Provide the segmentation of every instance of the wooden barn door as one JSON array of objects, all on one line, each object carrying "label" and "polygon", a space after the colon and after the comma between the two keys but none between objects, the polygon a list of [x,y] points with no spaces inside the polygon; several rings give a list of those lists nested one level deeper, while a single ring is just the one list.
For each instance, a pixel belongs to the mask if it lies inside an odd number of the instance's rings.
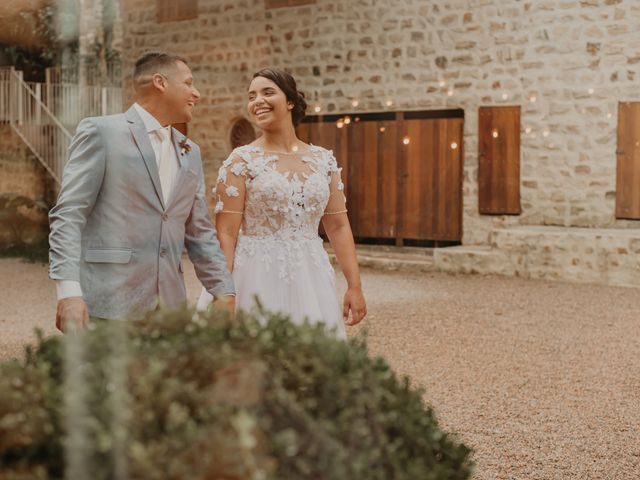
[{"label": "wooden barn door", "polygon": [[616,217],[623,219],[640,219],[640,102],[621,102],[618,107],[617,157],[616,204]]},{"label": "wooden barn door", "polygon": [[479,111],[478,144],[479,168],[478,172],[479,204],[479,213],[484,214],[521,214],[520,193],[520,106],[506,106],[504,107],[481,107]]},{"label": "wooden barn door", "polygon": [[419,239],[447,241],[460,241],[462,236],[462,202],[463,118],[440,118],[412,119],[408,118],[403,121],[402,152],[401,199],[399,213],[401,224],[400,237],[407,239]]},{"label": "wooden barn door", "polygon": [[397,173],[396,169],[397,141],[397,127],[394,119],[368,119],[354,124],[348,128],[348,173],[347,180],[349,187],[347,194],[351,225],[355,236],[361,238],[395,238],[397,233]]},{"label": "wooden barn door", "polygon": [[341,128],[337,128],[336,121],[339,117],[325,117],[323,121],[313,118],[298,126],[297,133],[302,140],[333,150],[343,171],[350,221],[355,239],[394,239],[400,244],[405,240],[460,241],[462,236],[462,205],[463,117],[461,110],[452,115],[448,110],[449,118],[440,118],[444,112],[423,112],[364,114]]}]

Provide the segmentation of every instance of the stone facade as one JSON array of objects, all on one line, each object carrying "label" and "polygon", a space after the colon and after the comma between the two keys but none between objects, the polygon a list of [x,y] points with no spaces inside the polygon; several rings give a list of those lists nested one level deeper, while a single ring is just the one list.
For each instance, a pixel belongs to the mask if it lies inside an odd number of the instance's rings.
[{"label": "stone facade", "polygon": [[[189,135],[202,146],[206,160],[205,167],[211,185],[218,165],[230,151],[229,132],[234,120],[245,114],[245,90],[254,71],[269,64],[290,70],[310,99],[311,110],[318,105],[323,113],[333,113],[463,108],[465,112],[465,138],[463,244],[490,246],[493,231],[520,225],[628,229],[639,228],[640,222],[616,220],[614,214],[616,182],[616,137],[618,101],[640,101],[640,2],[624,0],[318,0],[314,5],[266,10],[264,0],[198,0],[199,18],[187,21],[156,23],[155,0],[122,0],[124,71],[129,72],[135,58],[146,50],[169,49],[188,58],[203,96]],[[485,216],[478,214],[477,155],[478,107],[521,104],[521,192],[522,214],[518,216]]]},{"label": "stone facade", "polygon": [[[640,61],[640,38],[635,33],[640,23],[640,6],[631,1],[511,0],[387,0],[320,0],[312,6],[266,10],[263,0],[199,0],[199,19],[156,24],[153,0],[123,0],[124,48],[128,68],[137,55],[149,49],[170,49],[189,58],[204,97],[190,134],[202,145],[209,159],[209,173],[229,150],[227,135],[233,119],[244,113],[244,90],[254,70],[270,64],[290,69],[311,98],[311,106],[320,105],[324,112],[360,112],[399,109],[404,110],[460,107],[465,109],[465,243],[485,243],[491,226],[517,223],[574,226],[627,226],[629,222],[616,222],[613,213],[615,190],[616,110],[618,101],[640,99],[637,77]],[[480,217],[477,212],[477,108],[481,105],[522,104],[522,215],[518,217]]]}]

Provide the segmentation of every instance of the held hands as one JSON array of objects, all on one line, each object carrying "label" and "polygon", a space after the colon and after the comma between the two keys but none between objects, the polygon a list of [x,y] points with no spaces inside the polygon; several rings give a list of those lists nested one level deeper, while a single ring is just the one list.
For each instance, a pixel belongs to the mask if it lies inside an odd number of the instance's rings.
[{"label": "held hands", "polygon": [[[357,324],[366,316],[367,312],[366,304],[361,287],[349,287],[345,294],[343,302],[343,319],[346,325],[353,326]],[[351,318],[349,318],[349,312],[351,312]]]},{"label": "held hands", "polygon": [[213,301],[212,304],[214,307],[228,312],[233,319],[235,315],[235,295],[224,295]]},{"label": "held hands", "polygon": [[56,319],[56,326],[61,332],[65,332],[83,329],[87,326],[89,317],[86,303],[82,297],[68,297],[59,300],[57,304]]}]

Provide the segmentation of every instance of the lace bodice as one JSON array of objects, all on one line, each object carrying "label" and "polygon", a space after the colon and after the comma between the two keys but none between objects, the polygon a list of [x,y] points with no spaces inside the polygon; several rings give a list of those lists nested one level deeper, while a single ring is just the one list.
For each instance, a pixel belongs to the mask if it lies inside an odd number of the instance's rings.
[{"label": "lace bodice", "polygon": [[249,145],[235,149],[221,167],[214,191],[217,197],[216,213],[223,212],[242,215],[242,235],[262,238],[275,237],[292,239],[303,238],[317,238],[319,223],[323,215],[336,214],[346,212],[341,171],[332,152],[320,147],[311,145],[307,150],[297,153],[278,153],[266,151],[260,147]]}]

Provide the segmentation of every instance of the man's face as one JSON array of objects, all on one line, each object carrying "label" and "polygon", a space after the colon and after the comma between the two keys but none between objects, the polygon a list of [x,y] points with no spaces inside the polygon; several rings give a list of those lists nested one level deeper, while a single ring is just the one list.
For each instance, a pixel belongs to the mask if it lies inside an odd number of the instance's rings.
[{"label": "man's face", "polygon": [[182,123],[187,123],[191,121],[194,107],[200,97],[200,93],[194,86],[192,73],[189,67],[185,63],[178,61],[173,68],[167,69],[163,75],[165,78],[165,89],[163,93],[163,97],[166,108],[171,116],[171,124]]}]

